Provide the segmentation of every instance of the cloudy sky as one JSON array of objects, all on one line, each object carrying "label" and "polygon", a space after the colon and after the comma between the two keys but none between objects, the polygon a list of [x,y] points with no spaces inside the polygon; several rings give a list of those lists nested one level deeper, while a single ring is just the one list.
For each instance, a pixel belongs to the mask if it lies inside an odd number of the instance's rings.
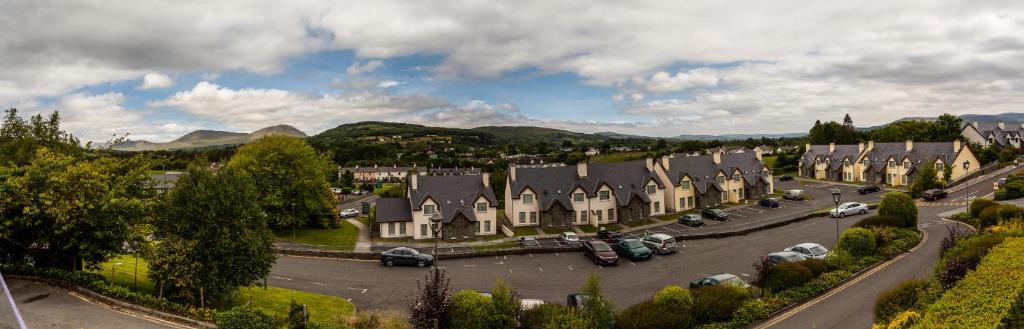
[{"label": "cloudy sky", "polygon": [[60,110],[66,127],[85,140],[105,141],[113,134],[130,133],[131,138],[165,142],[195,129],[250,131],[274,124],[290,124],[312,135],[340,124],[368,120],[399,121],[442,126],[523,125],[553,127],[585,132],[609,131],[647,135],[803,132],[818,118],[839,120],[849,112],[859,126],[870,126],[902,117],[955,113],[997,113],[1019,111],[1024,99],[1024,1],[947,0],[859,1],[434,1],[237,1],[101,1],[13,0],[0,3],[0,105],[31,113]]}]

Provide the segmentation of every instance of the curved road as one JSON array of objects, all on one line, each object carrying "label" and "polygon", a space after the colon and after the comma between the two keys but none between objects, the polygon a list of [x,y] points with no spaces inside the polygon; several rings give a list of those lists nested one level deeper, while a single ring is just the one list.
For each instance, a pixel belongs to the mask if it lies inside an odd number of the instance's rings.
[{"label": "curved road", "polygon": [[[92,302],[59,288],[42,283],[22,280],[8,280],[7,283],[24,320],[29,328],[137,328],[141,329],[174,328],[188,328],[182,326],[146,316],[123,312],[112,308],[106,305]],[[4,298],[0,305],[0,328],[17,328],[18,326],[12,311]]]}]

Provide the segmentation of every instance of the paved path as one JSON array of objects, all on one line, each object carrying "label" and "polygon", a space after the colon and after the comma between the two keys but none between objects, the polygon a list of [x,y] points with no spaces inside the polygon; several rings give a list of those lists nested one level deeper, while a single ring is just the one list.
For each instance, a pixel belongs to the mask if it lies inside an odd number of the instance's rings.
[{"label": "paved path", "polygon": [[[29,328],[129,328],[133,329],[186,328],[175,324],[141,315],[121,312],[103,304],[94,303],[64,290],[43,283],[21,280],[8,280],[7,283],[26,323]],[[11,312],[5,302],[3,306],[6,310],[0,310],[0,328],[18,328]]]},{"label": "paved path", "polygon": [[370,228],[365,225],[361,222],[355,219],[350,218],[346,220],[355,226],[359,229],[359,233],[357,236],[357,240],[353,251],[360,252],[370,252],[373,244],[370,238],[371,231]]}]

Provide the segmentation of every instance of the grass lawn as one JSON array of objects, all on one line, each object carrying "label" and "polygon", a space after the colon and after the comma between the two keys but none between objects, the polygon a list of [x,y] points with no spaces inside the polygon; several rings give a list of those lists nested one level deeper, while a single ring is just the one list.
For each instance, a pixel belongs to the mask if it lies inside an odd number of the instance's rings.
[{"label": "grass lawn", "polygon": [[[412,242],[414,238],[410,237],[403,237],[401,238],[374,238],[373,240],[377,242]],[[433,241],[433,239],[430,239],[426,241]]]},{"label": "grass lawn", "polygon": [[571,232],[573,231],[571,227],[567,226],[561,227],[563,226],[552,226],[548,227],[543,227],[543,231],[547,234],[558,234],[564,232]]},{"label": "grass lawn", "polygon": [[640,159],[644,157],[645,152],[626,152],[622,153],[616,153],[602,154],[591,158],[593,161],[601,163],[610,163],[627,161]]},{"label": "grass lawn", "polygon": [[762,158],[763,163],[769,168],[775,168],[775,164],[777,159],[777,156],[765,156]]},{"label": "grass lawn", "polygon": [[626,228],[626,226],[618,224],[612,223],[610,224],[603,224],[599,225],[599,229],[603,227],[604,228],[610,231],[621,231]]},{"label": "grass lawn", "polygon": [[473,246],[474,251],[480,252],[484,251],[497,250],[513,248],[518,247],[518,242],[513,241],[511,242],[506,242],[494,244],[479,246]]},{"label": "grass lawn", "polygon": [[294,241],[291,229],[279,229],[274,231],[275,237],[279,239],[304,244],[317,246],[329,249],[347,251],[353,250],[360,230],[353,224],[343,221],[341,228],[331,229],[320,229],[304,228],[296,230]]},{"label": "grass lawn", "polygon": [[[135,287],[135,259],[133,255],[120,255],[100,265],[100,269],[89,271],[100,274],[115,284],[131,288]],[[155,291],[154,285],[148,278],[148,264],[145,259],[138,258],[138,290],[144,292],[151,293]]]},{"label": "grass lawn", "polygon": [[524,226],[522,227],[514,227],[513,230],[515,234],[515,236],[523,236],[538,235],[536,228],[533,226]]},{"label": "grass lawn", "polygon": [[370,223],[369,217],[367,216],[359,216],[361,217],[356,217],[355,219],[364,225],[368,227],[369,227]]},{"label": "grass lawn", "polygon": [[649,218],[647,221],[641,220],[633,222],[623,222],[619,223],[620,226],[637,227],[650,224],[656,223],[659,221]]},{"label": "grass lawn", "polygon": [[599,231],[599,228],[594,226],[588,225],[581,225],[577,227],[582,231],[588,233],[595,233]]}]

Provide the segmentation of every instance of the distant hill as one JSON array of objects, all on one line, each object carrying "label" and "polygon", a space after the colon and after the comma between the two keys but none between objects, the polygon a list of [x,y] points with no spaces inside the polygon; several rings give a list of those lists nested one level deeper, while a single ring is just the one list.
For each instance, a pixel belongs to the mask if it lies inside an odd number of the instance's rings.
[{"label": "distant hill", "polygon": [[[1006,113],[992,115],[984,114],[964,114],[959,116],[965,123],[978,122],[986,123],[1003,122],[1024,122],[1024,113],[1008,112]],[[871,130],[883,127],[887,125],[895,122],[916,120],[917,121],[933,121],[937,119],[937,115],[936,117],[906,117],[898,119],[886,124],[868,127],[858,127],[858,130]]]},{"label": "distant hill", "polygon": [[797,138],[806,136],[806,133],[779,133],[775,134],[735,134],[713,135],[691,135],[685,134],[670,138],[672,139],[679,140],[701,140],[705,141],[716,140],[724,141],[733,140],[745,140],[749,138],[758,139],[763,138]]},{"label": "distant hill", "polygon": [[285,125],[277,125],[257,130],[251,133],[243,133],[209,130],[199,130],[191,132],[170,142],[165,143],[151,142],[143,140],[131,141],[126,141],[113,147],[114,150],[131,151],[162,150],[187,149],[237,145],[248,143],[268,135],[282,135],[293,136],[303,138],[308,137],[305,133],[291,126]]},{"label": "distant hill", "polygon": [[593,134],[596,135],[606,137],[612,139],[651,139],[654,137],[625,134],[614,132],[600,132]]},{"label": "distant hill", "polygon": [[560,143],[563,141],[569,141],[573,143],[589,143],[602,142],[611,138],[595,134],[588,134],[549,128],[522,126],[484,126],[475,128],[472,130],[489,133],[494,136],[496,141],[507,143],[535,143],[539,142],[556,143]]}]

